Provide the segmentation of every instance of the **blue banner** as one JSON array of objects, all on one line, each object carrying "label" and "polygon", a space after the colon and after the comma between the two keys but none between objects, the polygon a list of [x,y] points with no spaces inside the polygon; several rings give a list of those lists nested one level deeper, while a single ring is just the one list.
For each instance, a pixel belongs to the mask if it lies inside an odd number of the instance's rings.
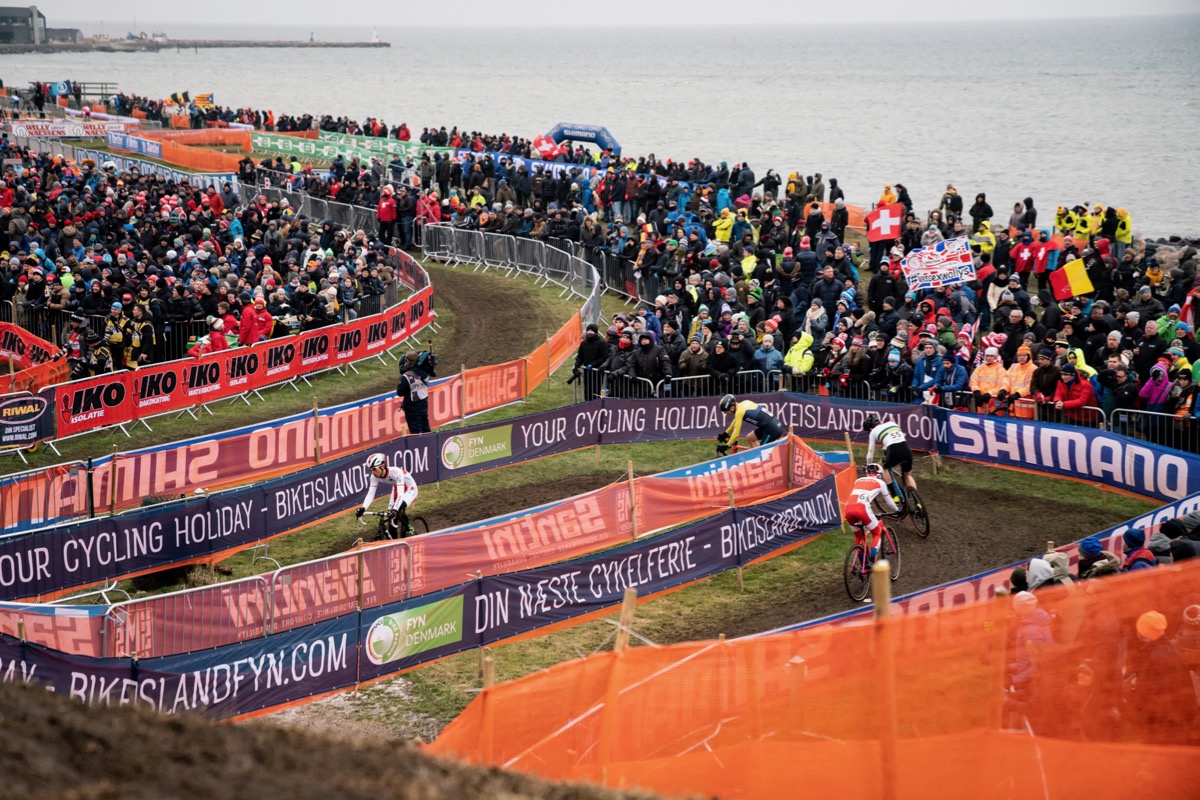
[{"label": "blue banner", "polygon": [[457,587],[367,611],[356,611],[311,625],[208,650],[148,659],[95,659],[68,655],[0,635],[0,673],[5,679],[37,682],[56,692],[88,704],[145,705],[163,713],[197,712],[219,718],[235,717],[355,685],[458,652],[493,643],[621,603],[626,587],[634,587],[644,597],[740,566],[841,525],[833,476],[765,504],[726,511],[668,533],[570,562],[476,580]]}]

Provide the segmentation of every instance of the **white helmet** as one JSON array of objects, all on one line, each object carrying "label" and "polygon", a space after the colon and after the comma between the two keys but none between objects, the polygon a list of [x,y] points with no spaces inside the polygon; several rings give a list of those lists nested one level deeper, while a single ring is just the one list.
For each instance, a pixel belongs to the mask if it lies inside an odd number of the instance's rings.
[{"label": "white helmet", "polygon": [[366,468],[370,470],[379,467],[387,466],[387,459],[382,453],[375,453],[370,455],[369,455],[365,463]]}]

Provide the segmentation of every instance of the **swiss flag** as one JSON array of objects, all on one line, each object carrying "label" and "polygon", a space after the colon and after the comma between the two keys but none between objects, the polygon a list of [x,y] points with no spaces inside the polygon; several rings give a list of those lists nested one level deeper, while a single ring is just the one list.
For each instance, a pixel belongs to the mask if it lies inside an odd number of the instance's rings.
[{"label": "swiss flag", "polygon": [[902,202],[877,207],[863,217],[867,227],[867,237],[870,242],[875,242],[899,239],[907,209]]},{"label": "swiss flag", "polygon": [[532,143],[534,148],[544,160],[552,160],[558,156],[561,151],[560,146],[549,137],[545,136],[539,136],[534,139]]}]

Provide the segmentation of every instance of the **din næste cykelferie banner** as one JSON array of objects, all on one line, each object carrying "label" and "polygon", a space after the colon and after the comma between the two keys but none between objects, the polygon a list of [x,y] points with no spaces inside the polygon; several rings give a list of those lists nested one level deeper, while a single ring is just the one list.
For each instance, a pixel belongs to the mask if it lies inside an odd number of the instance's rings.
[{"label": "din n\u00e6ste cykelferie banner", "polygon": [[627,586],[644,595],[667,590],[750,562],[816,536],[840,523],[834,477],[828,476],[808,487],[751,507],[726,510],[673,531],[571,561],[469,581],[452,588],[362,611],[348,604],[346,613],[265,637],[178,655],[132,659],[97,659],[63,653],[0,634],[0,667],[15,679],[41,683],[61,695],[95,704],[137,704],[166,713],[200,712],[218,718],[234,717],[358,684],[467,649],[494,643],[555,623],[611,607],[620,602]]}]

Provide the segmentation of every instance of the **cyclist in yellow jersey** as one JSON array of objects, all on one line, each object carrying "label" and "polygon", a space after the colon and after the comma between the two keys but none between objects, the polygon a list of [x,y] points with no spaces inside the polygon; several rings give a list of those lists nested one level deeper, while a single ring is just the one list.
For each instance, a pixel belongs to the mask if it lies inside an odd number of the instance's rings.
[{"label": "cyclist in yellow jersey", "polygon": [[718,441],[722,446],[731,439],[739,438],[743,421],[756,425],[755,430],[749,434],[747,438],[751,448],[777,440],[783,437],[783,428],[780,422],[757,403],[747,400],[738,402],[733,395],[727,394],[720,399],[718,406],[722,412],[733,415],[733,419],[729,427],[718,436]]}]

